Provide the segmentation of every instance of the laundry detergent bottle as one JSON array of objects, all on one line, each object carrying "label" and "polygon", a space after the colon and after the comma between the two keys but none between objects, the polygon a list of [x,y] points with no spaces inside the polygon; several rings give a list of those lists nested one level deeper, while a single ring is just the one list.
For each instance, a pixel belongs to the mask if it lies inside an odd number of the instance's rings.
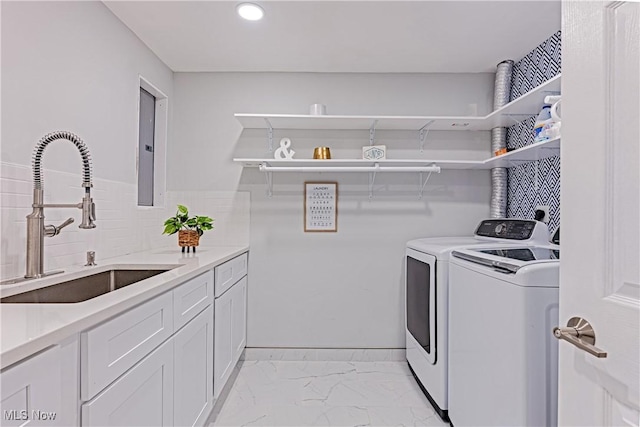
[{"label": "laundry detergent bottle", "polygon": [[547,128],[553,121],[551,114],[551,105],[544,105],[541,110],[537,117],[534,127],[534,142],[540,142],[548,139],[547,133],[541,133],[546,124]]}]

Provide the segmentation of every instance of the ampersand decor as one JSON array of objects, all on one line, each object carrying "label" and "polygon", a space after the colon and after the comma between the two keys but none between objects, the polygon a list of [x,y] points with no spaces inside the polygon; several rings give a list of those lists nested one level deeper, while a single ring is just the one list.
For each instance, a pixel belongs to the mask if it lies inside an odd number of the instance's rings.
[{"label": "ampersand decor", "polygon": [[280,147],[275,151],[274,156],[275,159],[286,159],[288,160],[293,159],[293,155],[295,154],[295,150],[288,150],[291,146],[291,140],[288,138],[282,138],[280,141]]}]

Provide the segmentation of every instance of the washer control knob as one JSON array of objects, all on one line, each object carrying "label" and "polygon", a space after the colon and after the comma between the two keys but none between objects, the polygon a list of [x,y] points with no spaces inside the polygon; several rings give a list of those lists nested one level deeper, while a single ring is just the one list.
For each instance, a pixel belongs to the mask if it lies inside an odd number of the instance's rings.
[{"label": "washer control knob", "polygon": [[507,227],[505,223],[501,223],[496,226],[494,232],[495,230],[496,235],[500,236],[506,233]]}]

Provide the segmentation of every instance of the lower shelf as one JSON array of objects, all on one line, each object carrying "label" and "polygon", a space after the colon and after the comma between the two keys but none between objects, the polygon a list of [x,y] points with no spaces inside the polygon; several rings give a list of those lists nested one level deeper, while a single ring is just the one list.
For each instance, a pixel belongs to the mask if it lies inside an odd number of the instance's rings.
[{"label": "lower shelf", "polygon": [[499,156],[493,157],[486,160],[483,163],[488,169],[498,167],[505,167],[507,168],[517,166],[521,164],[543,159],[555,156],[560,155],[560,145],[561,139],[560,137],[549,140],[535,143],[518,149]]},{"label": "lower shelf", "polygon": [[289,160],[267,159],[235,158],[234,162],[240,163],[245,167],[259,168],[265,172],[394,172],[439,172],[439,169],[448,170],[490,169],[498,167],[513,167],[522,164],[558,155],[560,154],[560,137],[551,140],[535,143],[499,156],[489,158],[485,160],[456,160],[422,159],[386,159],[374,161],[359,159],[329,159],[325,160],[307,159],[295,159]]}]

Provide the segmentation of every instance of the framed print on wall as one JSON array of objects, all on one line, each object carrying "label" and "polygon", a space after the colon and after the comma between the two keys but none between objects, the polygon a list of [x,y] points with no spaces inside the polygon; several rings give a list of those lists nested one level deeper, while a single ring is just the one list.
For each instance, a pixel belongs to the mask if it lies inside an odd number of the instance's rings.
[{"label": "framed print on wall", "polygon": [[304,232],[337,232],[337,208],[338,186],[337,182],[305,182],[304,207]]}]

